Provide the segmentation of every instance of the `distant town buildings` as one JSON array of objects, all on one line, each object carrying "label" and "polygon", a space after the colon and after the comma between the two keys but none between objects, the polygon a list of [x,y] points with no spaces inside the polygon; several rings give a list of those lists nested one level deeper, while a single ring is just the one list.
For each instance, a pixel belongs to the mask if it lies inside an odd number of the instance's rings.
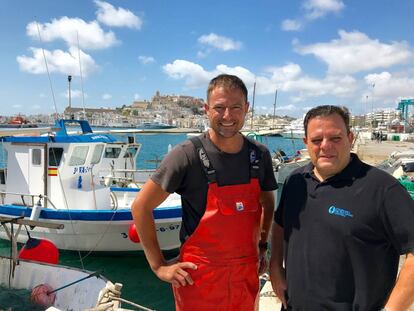
[{"label": "distant town buildings", "polygon": [[[351,126],[355,127],[371,129],[379,128],[395,132],[404,132],[404,126],[401,117],[401,112],[398,110],[390,108],[384,109],[379,109],[360,116],[351,116]],[[413,119],[411,119],[410,126],[414,125],[412,123]]]},{"label": "distant town buildings", "polygon": [[[69,104],[58,118],[75,119],[87,119],[94,126],[125,127],[134,127],[150,123],[159,123],[180,128],[194,128],[201,129],[205,128],[208,123],[204,111],[204,99],[185,95],[162,95],[158,90],[150,100],[135,100],[131,104],[122,106],[117,108],[84,108],[74,107]],[[351,115],[351,126],[357,128],[373,129],[380,128],[395,132],[412,131],[414,120],[413,116],[408,114],[408,105],[414,105],[414,100],[410,100],[408,104],[404,102],[403,108],[407,109],[401,109],[401,101],[397,109],[390,108],[384,109],[376,109],[364,115]],[[270,115],[254,115],[253,118],[251,110],[246,117],[245,128],[254,130],[265,129],[275,130],[282,129],[295,119],[287,116],[282,117]],[[22,115],[28,121],[32,123],[43,124],[53,124],[56,117],[55,113],[48,115],[40,115],[26,116]],[[0,123],[11,123],[12,117],[0,117]]]}]

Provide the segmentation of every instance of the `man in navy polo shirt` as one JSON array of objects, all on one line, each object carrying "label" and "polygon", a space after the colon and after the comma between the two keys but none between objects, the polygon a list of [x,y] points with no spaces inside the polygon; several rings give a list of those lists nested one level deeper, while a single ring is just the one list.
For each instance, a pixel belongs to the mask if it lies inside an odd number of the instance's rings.
[{"label": "man in navy polo shirt", "polygon": [[[392,311],[407,310],[414,301],[414,204],[407,192],[391,175],[360,161],[356,155],[350,152],[353,139],[353,135],[349,128],[349,113],[346,108],[335,106],[318,106],[309,111],[304,120],[305,135],[304,140],[311,158],[310,164],[295,171],[289,176],[284,185],[279,206],[275,214],[272,235],[272,252],[270,272],[273,289],[287,310],[364,310],[387,310]],[[406,253],[408,255],[397,279],[399,256]]]}]

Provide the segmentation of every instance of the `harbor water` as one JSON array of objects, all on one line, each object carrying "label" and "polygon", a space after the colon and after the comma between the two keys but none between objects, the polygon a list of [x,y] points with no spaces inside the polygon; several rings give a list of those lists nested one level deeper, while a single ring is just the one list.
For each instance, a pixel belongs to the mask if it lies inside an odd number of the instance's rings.
[{"label": "harbor water", "polygon": [[[86,269],[92,271],[102,271],[102,274],[113,282],[118,282],[123,284],[122,295],[123,298],[131,301],[159,311],[167,311],[174,310],[174,304],[172,292],[170,285],[159,280],[156,277],[150,269],[142,252],[114,253],[83,253],[64,251],[60,253],[59,263],[65,265]],[[186,139],[186,134],[155,134],[151,135],[137,135],[137,139],[142,145],[141,151],[138,157],[138,168],[155,168],[159,162],[164,157],[167,152],[169,143],[174,146]],[[280,137],[262,137],[262,143],[268,146],[271,153],[281,148],[288,155],[304,147],[302,140],[291,140]],[[0,293],[0,310],[8,309],[12,306],[10,301],[6,301],[9,296],[4,293]],[[10,255],[10,243],[7,241],[0,240],[0,255]],[[164,253],[167,258],[171,259],[177,255],[178,250]],[[27,308],[19,308],[13,307],[13,311],[22,310],[31,310],[27,302]],[[0,146],[0,155],[3,153],[2,146]],[[124,308],[129,308],[125,304]]]}]

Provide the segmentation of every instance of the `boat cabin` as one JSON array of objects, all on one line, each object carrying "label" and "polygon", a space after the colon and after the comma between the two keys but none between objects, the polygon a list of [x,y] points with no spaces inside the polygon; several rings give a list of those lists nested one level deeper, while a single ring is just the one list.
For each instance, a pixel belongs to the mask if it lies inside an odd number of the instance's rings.
[{"label": "boat cabin", "polygon": [[[116,138],[107,134],[94,134],[87,121],[67,120],[58,120],[55,126],[61,129],[55,133],[42,136],[18,136],[2,137],[3,145],[7,152],[7,176],[4,189],[6,193],[3,198],[5,204],[30,205],[40,204],[45,207],[66,206],[77,206],[77,209],[107,209],[110,205],[110,189],[101,184],[98,173],[101,167],[103,155],[107,144],[116,142]],[[74,122],[78,123],[82,129],[81,134],[69,135],[66,127]]]}]

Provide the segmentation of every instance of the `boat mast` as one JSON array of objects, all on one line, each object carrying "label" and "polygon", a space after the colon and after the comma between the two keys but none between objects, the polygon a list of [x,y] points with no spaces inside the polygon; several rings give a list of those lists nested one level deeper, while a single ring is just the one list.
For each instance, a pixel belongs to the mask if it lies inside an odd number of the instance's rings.
[{"label": "boat mast", "polygon": [[72,76],[70,75],[68,75],[68,101],[69,99],[68,107],[71,108],[71,84]]},{"label": "boat mast", "polygon": [[82,104],[83,108],[84,120],[87,120],[85,105],[85,100],[83,82],[83,77],[81,61],[81,57],[79,41],[79,34],[77,30],[77,39],[78,51],[78,55],[79,69],[81,82],[82,96]]},{"label": "boat mast", "polygon": [[252,108],[251,113],[252,111],[251,120],[251,129],[253,129],[253,123],[254,111],[255,95],[256,85],[256,81],[254,82],[253,91],[252,106]]},{"label": "boat mast", "polygon": [[276,88],[275,93],[274,105],[273,114],[272,125],[272,129],[276,128],[275,127],[274,123],[275,121],[275,114],[276,108],[277,94],[277,90]]}]

